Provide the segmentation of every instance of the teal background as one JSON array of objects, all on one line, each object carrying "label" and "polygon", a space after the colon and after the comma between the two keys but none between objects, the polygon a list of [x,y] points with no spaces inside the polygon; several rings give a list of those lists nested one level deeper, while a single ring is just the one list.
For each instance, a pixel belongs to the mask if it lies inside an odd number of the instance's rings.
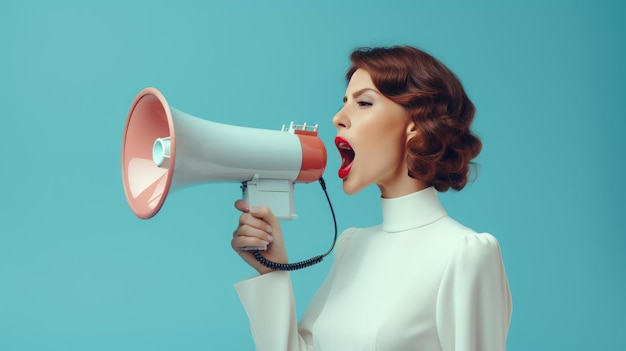
[{"label": "teal background", "polygon": [[[463,191],[440,196],[450,214],[472,228],[493,233],[500,241],[514,299],[514,310],[508,342],[508,350],[616,350],[623,344],[625,301],[624,176],[626,71],[624,5],[618,1],[526,1],[522,2],[466,1],[228,1],[3,1],[0,5],[0,177],[0,350],[253,350],[247,319],[232,284],[255,274],[231,251],[229,241],[239,215],[231,205],[241,194],[236,183],[205,184],[171,194],[159,215],[148,221],[137,219],[128,208],[122,188],[120,164],[122,132],[130,103],[141,89],[151,85],[161,90],[172,106],[196,116],[223,123],[276,130],[289,121],[320,123],[320,135],[330,151],[325,177],[341,228],[373,225],[381,221],[378,194],[373,186],[352,197],[344,194],[336,174],[340,161],[332,143],[335,131],[330,119],[341,105],[350,50],[360,46],[411,44],[432,53],[457,73],[477,107],[475,129],[485,143],[477,180]],[[284,224],[291,261],[297,261],[326,251],[332,236],[332,224],[322,191],[314,184],[296,186],[296,204],[300,219]],[[300,315],[333,262],[329,258],[319,265],[292,275]]]}]

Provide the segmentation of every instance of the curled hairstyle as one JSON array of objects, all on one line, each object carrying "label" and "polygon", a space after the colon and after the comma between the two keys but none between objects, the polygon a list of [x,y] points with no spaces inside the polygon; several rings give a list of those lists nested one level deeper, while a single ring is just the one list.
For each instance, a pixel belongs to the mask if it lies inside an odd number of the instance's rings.
[{"label": "curled hairstyle", "polygon": [[471,162],[480,152],[482,147],[481,141],[469,130],[475,114],[474,105],[467,96],[459,80],[454,73],[432,56],[416,48],[405,46],[397,46],[388,48],[361,48],[354,51],[350,57],[352,64],[346,75],[348,82],[357,69],[361,68],[369,73],[375,86],[385,96],[403,107],[409,114],[417,128],[417,135],[409,140],[407,146],[407,160],[409,177],[421,180],[442,193],[452,188],[458,191],[466,185]]}]

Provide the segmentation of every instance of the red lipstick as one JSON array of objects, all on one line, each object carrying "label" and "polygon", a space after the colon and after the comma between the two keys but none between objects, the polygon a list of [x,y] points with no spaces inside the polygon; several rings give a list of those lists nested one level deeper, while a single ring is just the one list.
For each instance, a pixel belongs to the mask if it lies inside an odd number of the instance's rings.
[{"label": "red lipstick", "polygon": [[342,179],[346,177],[350,172],[355,155],[354,151],[347,140],[342,137],[338,136],[335,139],[335,143],[338,150],[341,156],[342,162],[340,168],[338,172],[338,176]]}]

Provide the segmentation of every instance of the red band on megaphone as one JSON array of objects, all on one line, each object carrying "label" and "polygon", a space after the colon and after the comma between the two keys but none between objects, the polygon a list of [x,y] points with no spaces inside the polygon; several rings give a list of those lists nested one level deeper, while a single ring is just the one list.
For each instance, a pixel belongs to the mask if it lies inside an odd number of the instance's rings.
[{"label": "red band on megaphone", "polygon": [[295,133],[298,137],[300,141],[302,149],[302,163],[300,171],[295,182],[307,183],[315,181],[322,177],[327,163],[327,157],[326,148],[319,137],[312,135],[307,135],[304,133]]}]

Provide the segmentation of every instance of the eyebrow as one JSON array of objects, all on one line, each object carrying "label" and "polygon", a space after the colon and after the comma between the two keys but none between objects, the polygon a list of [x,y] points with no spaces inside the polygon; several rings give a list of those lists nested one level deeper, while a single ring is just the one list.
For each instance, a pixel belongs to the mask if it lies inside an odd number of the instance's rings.
[{"label": "eyebrow", "polygon": [[[372,88],[364,88],[357,91],[352,94],[352,97],[355,98],[367,91],[371,91],[377,94],[379,94],[379,92]],[[343,100],[344,105],[347,101],[347,96],[344,96],[343,99]]]}]

